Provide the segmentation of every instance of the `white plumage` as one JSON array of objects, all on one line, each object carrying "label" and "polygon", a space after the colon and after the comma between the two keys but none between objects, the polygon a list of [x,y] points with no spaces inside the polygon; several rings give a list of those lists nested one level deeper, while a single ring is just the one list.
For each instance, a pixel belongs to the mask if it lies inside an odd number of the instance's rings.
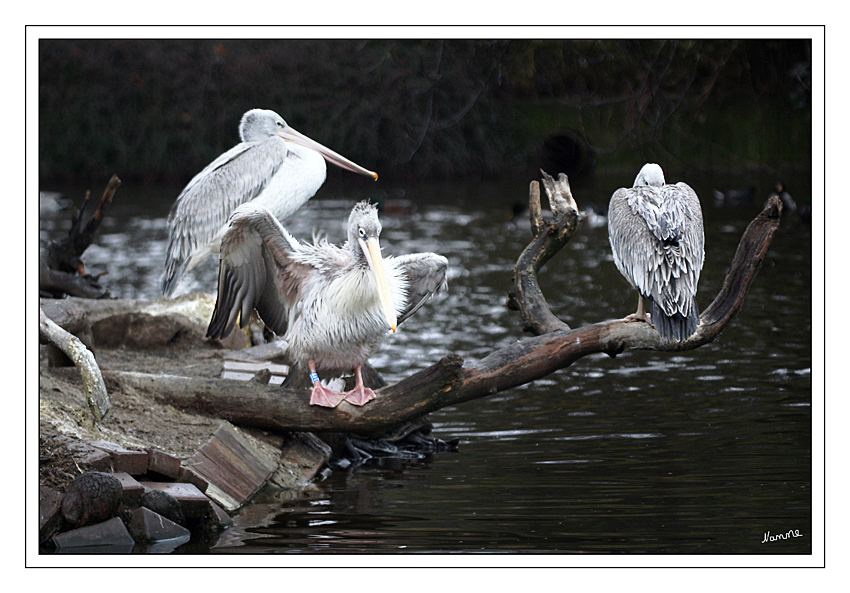
[{"label": "white plumage", "polygon": [[704,234],[701,207],[696,193],[685,183],[665,184],[663,172],[660,166],[651,162],[642,168],[635,180],[634,187],[618,189],[610,199],[608,220],[609,236],[616,266],[633,287],[640,291],[637,315],[645,319],[644,298],[650,302],[651,321],[665,340],[684,341],[695,332],[699,322],[699,314],[695,298],[700,274],[704,261]]},{"label": "white plumage", "polygon": [[293,366],[290,375],[295,378],[309,367],[310,373],[343,372],[354,369],[357,385],[349,394],[340,394],[323,387],[315,378],[311,403],[335,407],[343,398],[359,406],[374,397],[374,393],[362,385],[361,367],[391,331],[416,311],[431,296],[444,287],[448,263],[445,257],[430,252],[382,259],[378,240],[381,230],[376,207],[363,201],[354,207],[349,218],[348,241],[339,247],[321,239],[309,244],[296,241],[266,208],[253,204],[241,205],[232,216],[222,242],[217,303],[207,332],[207,337],[220,338],[228,335],[241,314],[240,326],[245,327],[252,310],[256,310],[266,325],[288,343],[287,356]]},{"label": "white plumage", "polygon": [[348,170],[377,178],[377,174],[365,169],[294,130],[274,110],[252,109],[243,115],[239,125],[240,143],[217,158],[192,179],[178,197],[168,217],[170,233],[162,289],[164,296],[172,295],[183,274],[196,266],[212,253],[217,253],[229,217],[240,204],[252,202],[268,208],[280,221],[290,217],[312,197],[326,180],[326,160]]}]

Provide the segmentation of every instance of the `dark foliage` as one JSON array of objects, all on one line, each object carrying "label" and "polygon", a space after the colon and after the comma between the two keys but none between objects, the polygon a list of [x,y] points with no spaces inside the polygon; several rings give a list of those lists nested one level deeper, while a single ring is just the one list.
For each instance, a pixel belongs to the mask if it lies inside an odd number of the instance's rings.
[{"label": "dark foliage", "polygon": [[588,139],[596,152],[612,155],[625,146],[631,154],[684,149],[682,138],[729,102],[778,102],[809,117],[810,43],[806,40],[540,40],[42,40],[39,47],[40,169],[42,181],[85,182],[108,171],[119,171],[126,180],[181,183],[237,141],[238,117],[251,107],[276,109],[293,127],[382,174],[407,179],[429,176],[494,175],[535,171],[545,138],[569,128]]}]

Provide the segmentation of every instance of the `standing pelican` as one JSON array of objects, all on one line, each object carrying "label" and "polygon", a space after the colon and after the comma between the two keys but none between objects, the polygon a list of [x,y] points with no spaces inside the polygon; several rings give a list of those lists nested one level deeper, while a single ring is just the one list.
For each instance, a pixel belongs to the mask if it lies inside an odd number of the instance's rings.
[{"label": "standing pelican", "polygon": [[[445,257],[429,252],[382,259],[379,246],[380,224],[375,206],[361,201],[353,209],[349,217],[348,242],[340,246],[331,245],[325,240],[316,240],[311,244],[297,242],[265,207],[251,203],[240,206],[234,213],[222,241],[217,301],[206,337],[219,338],[229,335],[240,313],[240,326],[244,328],[254,308],[268,327],[287,342],[291,378],[308,366],[312,383],[311,404],[334,407],[344,399],[355,405],[362,405],[376,396],[363,382],[361,367],[391,331],[421,307],[428,298],[444,287],[448,262]],[[323,387],[317,372],[344,372],[354,368],[356,387],[345,394]]]},{"label": "standing pelican", "polygon": [[346,170],[377,178],[377,174],[354,163],[293,129],[274,110],[252,109],[244,114],[239,125],[240,143],[217,158],[191,180],[178,197],[168,217],[170,232],[162,289],[164,296],[171,296],[182,275],[196,266],[212,253],[217,253],[229,217],[239,205],[249,201],[265,206],[279,219],[284,220],[292,215],[312,197],[326,180],[326,160]]},{"label": "standing pelican", "polygon": [[646,321],[645,299],[650,302],[651,321],[665,340],[684,341],[696,331],[699,319],[695,297],[700,274],[704,261],[704,235],[702,214],[699,200],[695,192],[685,183],[665,184],[663,172],[659,165],[651,163],[643,166],[636,178],[633,187],[617,189],[610,200],[608,219],[609,238],[617,268],[639,293],[636,317]]}]

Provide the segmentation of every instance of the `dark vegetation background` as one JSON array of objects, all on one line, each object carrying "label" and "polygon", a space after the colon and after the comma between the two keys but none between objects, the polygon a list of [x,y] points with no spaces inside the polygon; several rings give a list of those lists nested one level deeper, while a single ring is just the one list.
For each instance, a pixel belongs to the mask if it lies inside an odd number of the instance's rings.
[{"label": "dark vegetation background", "polygon": [[46,184],[98,184],[116,172],[125,182],[183,184],[219,154],[238,142],[238,118],[249,108],[262,107],[276,110],[296,129],[386,177],[412,182],[427,178],[536,176],[540,166],[555,174],[557,167],[579,178],[599,166],[635,166],[654,159],[676,168],[748,167],[780,171],[811,171],[811,44],[809,40],[187,40],[44,40],[39,44],[40,182]]}]

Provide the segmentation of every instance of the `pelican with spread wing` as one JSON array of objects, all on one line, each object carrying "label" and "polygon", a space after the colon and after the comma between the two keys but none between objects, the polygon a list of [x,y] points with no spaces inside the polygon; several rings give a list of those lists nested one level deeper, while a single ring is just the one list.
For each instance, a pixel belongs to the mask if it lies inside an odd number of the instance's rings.
[{"label": "pelican with spread wing", "polygon": [[[445,287],[448,263],[445,257],[432,253],[422,253],[382,258],[379,240],[381,228],[376,206],[360,201],[349,215],[348,242],[338,246],[321,239],[309,244],[295,240],[268,210],[256,204],[243,204],[234,212],[222,241],[217,303],[206,335],[211,338],[227,337],[239,319],[240,326],[245,327],[254,308],[268,328],[287,342],[291,378],[308,367],[313,385],[310,404],[335,407],[343,400],[361,406],[375,397],[374,392],[363,384],[361,367],[391,332],[415,312],[433,295]],[[356,385],[349,393],[340,393],[321,385],[318,373],[339,373],[354,370]]]}]

